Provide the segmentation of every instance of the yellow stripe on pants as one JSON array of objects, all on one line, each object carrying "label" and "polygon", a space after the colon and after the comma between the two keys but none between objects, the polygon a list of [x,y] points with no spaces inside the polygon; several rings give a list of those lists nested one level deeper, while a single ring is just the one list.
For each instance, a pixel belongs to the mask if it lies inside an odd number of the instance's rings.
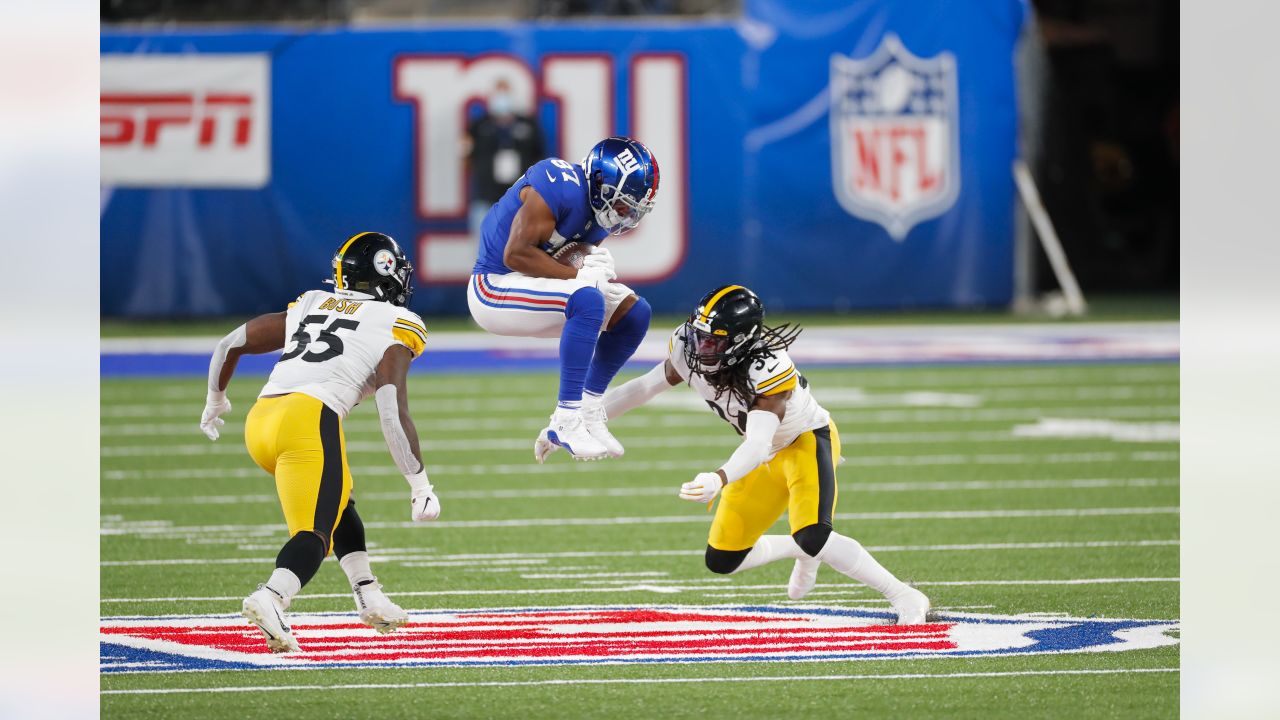
[{"label": "yellow stripe on pants", "polygon": [[830,442],[818,436],[823,430],[803,432],[792,444],[777,453],[771,461],[760,466],[739,480],[727,486],[722,493],[709,533],[708,544],[717,550],[734,551],[750,549],[787,509],[790,533],[824,520],[830,522],[838,497],[835,469],[840,453],[840,442],[836,425],[832,421],[825,430],[829,431]]}]

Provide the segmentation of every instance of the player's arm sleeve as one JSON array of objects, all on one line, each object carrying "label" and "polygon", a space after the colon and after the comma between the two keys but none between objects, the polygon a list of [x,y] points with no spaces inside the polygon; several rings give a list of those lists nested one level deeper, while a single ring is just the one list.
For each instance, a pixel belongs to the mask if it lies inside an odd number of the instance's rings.
[{"label": "player's arm sleeve", "polygon": [[428,335],[425,325],[419,316],[410,312],[405,312],[398,315],[393,322],[391,330],[394,340],[409,349],[415,359],[423,353]]},{"label": "player's arm sleeve", "polygon": [[747,415],[746,427],[742,442],[720,469],[724,473],[726,484],[736,481],[761,465],[769,457],[774,436],[781,423],[781,418],[773,412],[765,410],[750,410]]},{"label": "player's arm sleeve", "polygon": [[263,353],[281,349],[285,344],[286,313],[272,313],[256,317],[238,327],[219,340],[211,356],[208,373],[208,390],[210,398],[219,399],[225,397],[225,390],[241,355]]},{"label": "player's arm sleeve", "polygon": [[375,399],[379,415],[381,428],[393,461],[402,474],[408,478],[424,471],[416,429],[408,412],[406,380],[408,366],[412,359],[395,344],[388,348],[374,372]]},{"label": "player's arm sleeve", "polygon": [[673,386],[669,379],[667,371],[667,362],[658,364],[647,373],[607,392],[603,399],[603,404],[607,418],[616,418],[629,411],[644,404]]},{"label": "player's arm sleeve", "polygon": [[401,419],[398,388],[393,384],[386,384],[375,390],[375,401],[378,409],[382,431],[394,463],[399,471],[406,476],[414,475],[423,469],[423,463],[413,448]]},{"label": "player's arm sleeve", "polygon": [[210,396],[219,399],[225,397],[225,385],[222,381],[221,377],[229,355],[233,349],[243,348],[247,341],[247,323],[239,326],[219,340],[211,357],[208,373],[208,392]]}]

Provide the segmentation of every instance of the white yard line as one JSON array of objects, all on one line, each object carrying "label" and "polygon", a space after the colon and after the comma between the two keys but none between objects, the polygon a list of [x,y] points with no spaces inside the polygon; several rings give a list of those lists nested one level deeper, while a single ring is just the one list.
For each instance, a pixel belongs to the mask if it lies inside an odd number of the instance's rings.
[{"label": "white yard line", "polygon": [[[1178,462],[1179,451],[1125,451],[1120,452],[1065,453],[937,454],[846,456],[842,466],[873,467],[1036,464],[1075,464],[1129,462]],[[723,461],[723,456],[664,461],[631,461],[606,464],[559,462],[553,457],[549,464],[517,463],[484,465],[480,464],[429,464],[432,476],[493,477],[507,475],[527,476],[581,472],[615,475],[623,473],[651,473],[657,471],[694,471],[713,467]],[[203,479],[267,478],[266,472],[256,467],[223,468],[208,467],[155,470],[109,469],[101,471],[101,480],[180,480]],[[369,476],[395,476],[400,472],[390,464],[355,468],[358,474]]]},{"label": "white yard line", "polygon": [[[1063,417],[1122,419],[1170,419],[1179,417],[1180,408],[1177,404],[1145,405],[1129,406],[1071,406],[967,409],[963,408],[907,409],[864,411],[842,411],[833,413],[838,425],[877,424],[993,422],[998,421],[1034,421],[1046,416]],[[422,412],[422,419],[415,422],[420,430],[436,432],[472,432],[486,430],[532,429],[536,433],[546,422],[542,415],[488,418],[456,417],[433,419]],[[158,436],[198,437],[197,413],[190,422],[170,423],[102,423],[100,433],[103,437],[126,436]],[[639,415],[627,415],[614,422],[615,429],[633,427],[666,427],[717,426],[718,420],[708,413],[677,414],[651,412]],[[380,434],[380,424],[371,417],[358,417],[343,423],[344,430],[350,435],[358,433]],[[228,420],[222,434],[232,436],[244,433],[238,409]]]},{"label": "white yard line", "polygon": [[[246,451],[241,443],[214,443],[205,441],[200,443],[170,445],[158,444],[104,445],[101,449],[101,457],[231,456],[246,456]],[[500,438],[425,440],[421,441],[421,449],[425,452],[458,451],[516,451],[532,453],[533,441],[523,438]],[[699,447],[716,446],[731,448],[740,443],[740,438],[731,431],[711,434],[675,437],[665,436],[629,436],[625,445],[629,448]],[[384,440],[348,440],[345,445],[348,455],[369,453],[384,456],[389,452]],[[1019,439],[1008,432],[1001,432],[1000,437],[1007,439]]]},{"label": "white yard line", "polygon": [[[1175,506],[1019,509],[837,513],[834,518],[838,520],[863,521],[926,520],[1117,516],[1142,515],[1178,515],[1180,509]],[[495,528],[560,527],[681,524],[704,524],[709,521],[707,515],[690,515],[672,516],[592,517],[500,519],[440,521],[430,522],[430,528]],[[242,537],[279,534],[280,524],[232,524],[197,526],[174,526],[167,521],[103,521],[100,531],[103,536],[143,536],[152,535],[179,536],[189,540],[204,535],[236,534]],[[365,527],[371,529],[423,529],[423,523],[406,522],[366,522]]]},{"label": "white yard line", "polygon": [[[921,445],[959,443],[1025,443],[1037,441],[1036,437],[1017,435],[1007,430],[987,431],[881,432],[853,432],[842,434],[841,442],[843,446],[901,444]],[[185,444],[102,444],[100,457],[243,456],[246,450],[238,443],[212,443],[206,442]],[[638,435],[628,432],[622,437],[627,448],[654,448],[719,446],[729,449],[741,442],[738,436],[729,432],[713,432],[676,436],[658,436]],[[427,452],[450,451],[529,451],[532,443],[526,438],[495,438],[475,439],[423,440],[422,449]],[[388,452],[384,441],[375,440],[347,440],[348,455],[368,453],[380,456]],[[1075,440],[1094,442],[1096,437],[1055,438],[1055,442]]]},{"label": "white yard line", "polygon": [[[1057,400],[1137,400],[1170,399],[1179,397],[1178,386],[1142,386],[1089,385],[1085,386],[1049,386],[1033,388],[992,388],[971,393],[947,392],[868,393],[859,387],[826,387],[818,398],[824,407],[833,408],[916,406],[972,407],[983,402],[1015,402]],[[508,413],[514,410],[534,411],[544,409],[548,402],[547,394],[519,395],[498,390],[493,392],[500,397],[476,397],[476,393],[453,397],[435,397],[417,404],[413,411],[424,415],[495,412]],[[200,401],[180,401],[109,403],[101,406],[100,417],[122,418],[187,417],[200,407]],[[663,396],[663,407],[706,411],[705,404],[691,393],[683,392]]]},{"label": "white yard line", "polygon": [[[848,480],[839,484],[841,493],[922,492],[958,492],[1000,490],[1086,489],[1101,489],[1127,487],[1174,487],[1179,485],[1178,478],[1131,478],[1125,479],[1083,478],[1056,480],[940,481],[868,482]],[[519,488],[484,490],[448,490],[446,497],[450,500],[488,500],[550,498],[574,498],[667,496],[676,494],[672,485],[646,487]],[[275,494],[258,494],[177,496],[142,496],[102,498],[101,506],[231,505],[235,504],[274,503],[279,500]],[[360,502],[404,501],[404,492],[359,492],[356,497]]]},{"label": "white yard line", "polygon": [[[780,590],[779,585],[699,585],[675,581],[654,581],[626,586],[604,587],[564,587],[508,589],[481,589],[414,591],[398,591],[393,594],[397,597],[442,596],[587,594],[641,592],[664,594],[676,594],[686,592],[722,592],[728,590]],[[1095,578],[1004,580],[926,581],[913,581],[913,585],[924,586],[1060,586],[1110,584],[1180,583],[1180,578]],[[225,602],[243,600],[243,595],[235,596],[116,598],[101,598],[101,603],[210,602]],[[307,598],[350,598],[350,593],[308,593],[298,597]],[[814,588],[831,589],[847,589],[848,585],[818,583]]]},{"label": "white yard line", "polygon": [[101,690],[102,695],[136,695],[214,693],[241,693],[291,691],[439,688],[549,686],[638,685],[721,683],[875,680],[935,680],[1042,676],[1057,677],[1087,675],[1105,675],[1143,673],[1180,673],[1180,668],[1111,668],[1107,669],[1074,669],[941,673],[856,674],[826,675],[695,677],[665,678],[594,678],[511,681],[439,682],[362,684],[251,686],[232,686],[193,688],[144,688]]},{"label": "white yard line", "polygon": [[[370,559],[374,562],[421,562],[425,566],[439,566],[447,563],[452,566],[543,563],[556,558],[589,559],[615,557],[631,558],[639,555],[658,556],[701,556],[704,550],[638,551],[611,551],[517,554],[513,553],[487,554],[444,555],[428,552],[405,552],[401,550],[382,551],[375,548],[370,550]],[[1180,546],[1180,540],[1137,540],[1133,541],[1055,541],[1043,542],[868,546],[868,550],[875,553],[896,552],[953,552],[1009,550],[1075,549],[1124,548]],[[240,564],[266,564],[274,561],[274,556],[240,558],[190,558],[100,561],[100,567],[123,567]]]}]

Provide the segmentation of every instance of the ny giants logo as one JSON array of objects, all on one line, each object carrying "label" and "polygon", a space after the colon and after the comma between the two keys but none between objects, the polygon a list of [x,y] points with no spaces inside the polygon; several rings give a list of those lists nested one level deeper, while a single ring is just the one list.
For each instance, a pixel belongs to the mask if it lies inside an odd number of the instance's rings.
[{"label": "ny giants logo", "polygon": [[683,262],[688,239],[688,62],[684,54],[665,52],[638,52],[628,55],[623,68],[612,53],[547,53],[533,65],[521,57],[496,52],[471,56],[455,54],[408,54],[397,57],[392,67],[394,100],[411,105],[414,119],[415,203],[419,219],[437,226],[419,234],[417,265],[424,281],[443,284],[468,282],[475,259],[476,240],[465,230],[468,196],[468,162],[458,138],[464,134],[470,112],[485,101],[499,80],[506,83],[518,111],[538,116],[545,106],[554,111],[557,136],[547,138],[549,151],[570,162],[578,162],[601,139],[620,134],[635,138],[650,148],[668,177],[654,209],[635,230],[607,241],[620,267],[625,267],[627,282],[658,282],[675,273]]},{"label": "ny giants logo", "polygon": [[956,68],[953,54],[944,52],[928,60],[914,56],[891,32],[871,55],[860,60],[835,54],[831,59],[831,122],[833,187],[840,204],[853,216],[881,224],[895,240],[902,241],[914,225],[948,211],[957,199],[960,183]]},{"label": "ny giants logo", "polygon": [[379,636],[346,613],[292,614],[289,620],[303,652],[276,656],[268,652],[261,634],[237,615],[103,619],[101,630],[101,671],[106,672],[166,672],[187,670],[624,664],[647,663],[831,661],[1134,650],[1176,644],[1176,622],[1141,620],[1108,620],[943,613],[937,621],[915,626],[893,626],[890,612],[859,609],[688,606],[606,606],[602,607],[529,608],[413,612],[411,623],[389,636]]}]

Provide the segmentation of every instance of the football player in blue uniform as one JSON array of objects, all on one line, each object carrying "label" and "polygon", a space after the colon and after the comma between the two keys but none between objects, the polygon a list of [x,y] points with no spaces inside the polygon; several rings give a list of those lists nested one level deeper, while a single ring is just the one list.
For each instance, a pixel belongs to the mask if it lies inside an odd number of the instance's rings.
[{"label": "football player in blue uniform", "polygon": [[[617,277],[612,256],[598,245],[607,237],[631,231],[653,207],[659,183],[659,165],[647,146],[626,137],[610,137],[596,144],[580,165],[553,157],[533,164],[491,208],[481,224],[480,252],[469,284],[468,305],[473,318],[484,329],[497,335],[560,338],[560,387],[555,410],[538,440],[563,447],[577,460],[622,456],[623,448],[606,427],[607,418],[601,399],[612,379],[633,354],[647,332],[651,314],[650,305],[624,285],[612,281]],[[579,268],[559,263],[554,256],[572,242],[595,246]]]}]

